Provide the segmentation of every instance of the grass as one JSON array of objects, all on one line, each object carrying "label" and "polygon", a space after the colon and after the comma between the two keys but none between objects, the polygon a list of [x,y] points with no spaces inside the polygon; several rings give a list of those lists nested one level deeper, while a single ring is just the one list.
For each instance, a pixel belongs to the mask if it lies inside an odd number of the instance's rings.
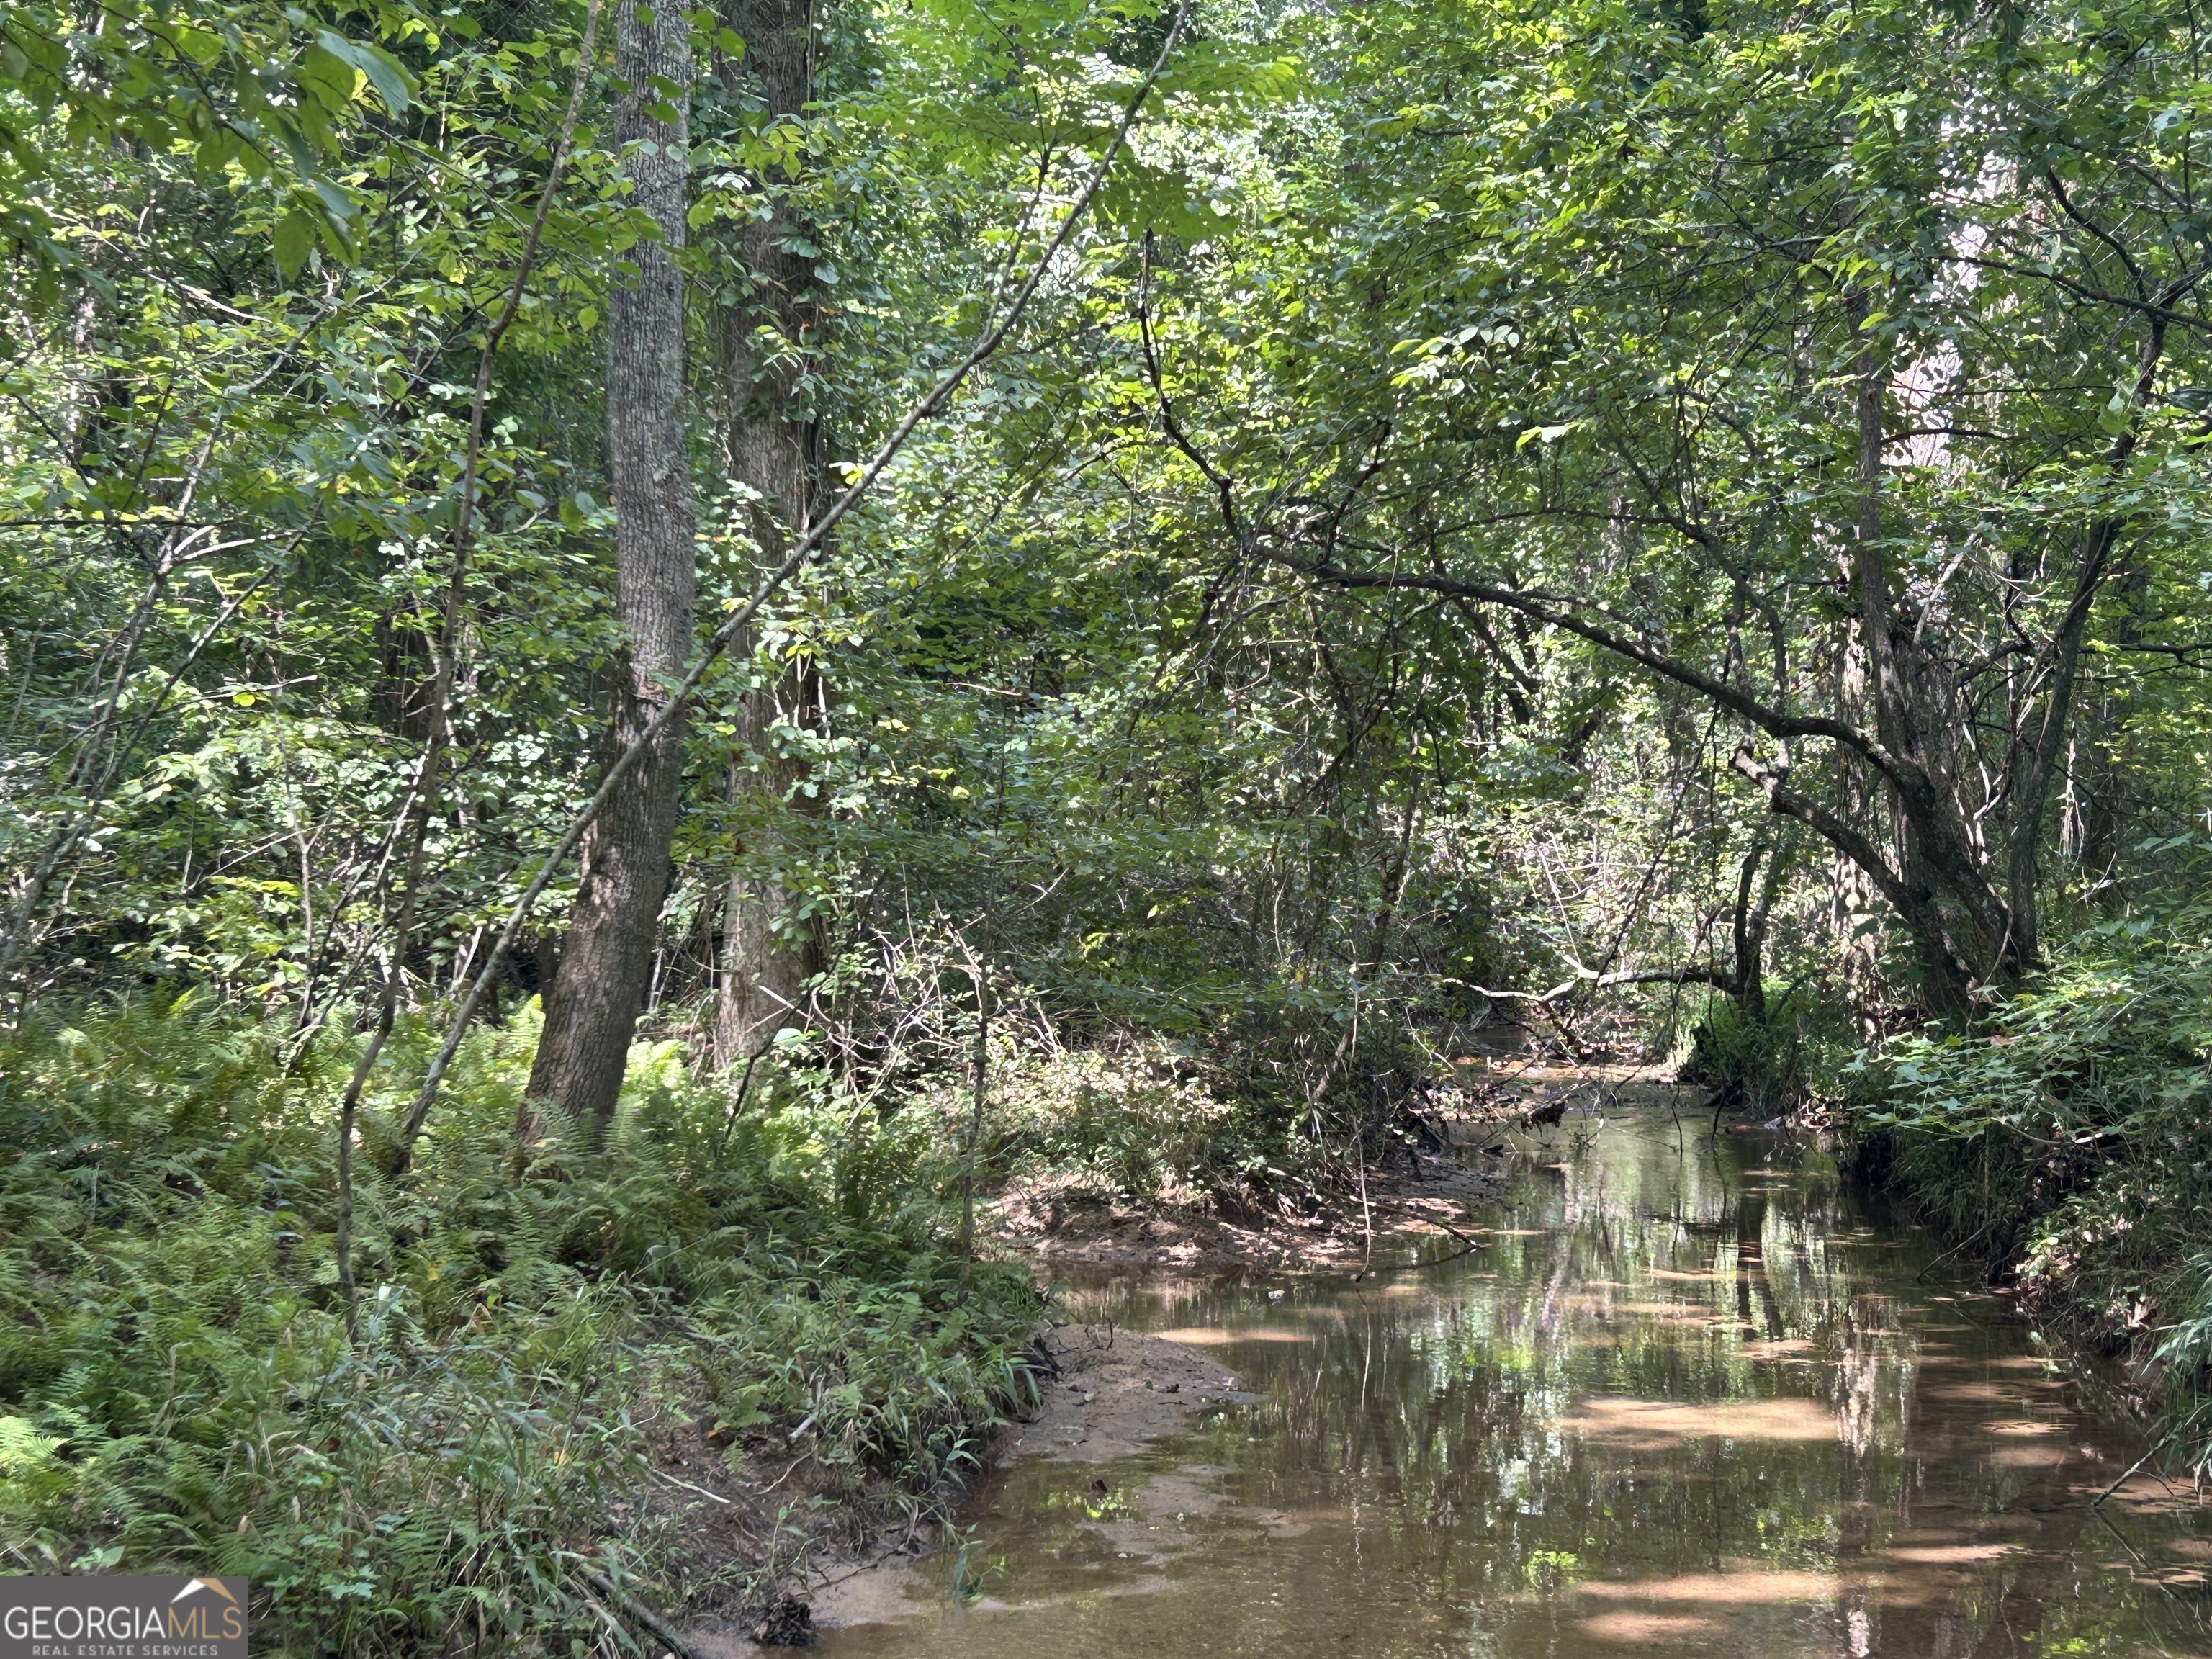
[{"label": "grass", "polygon": [[[672,1048],[640,1052],[614,1132],[603,1149],[559,1134],[524,1167],[512,1137],[532,1033],[525,1024],[477,1038],[409,1177],[374,1175],[381,1115],[371,1112],[359,1212],[360,1336],[347,1341],[331,1252],[333,1103],[352,1057],[348,1041],[319,1040],[297,1053],[287,1032],[197,1006],[186,997],[33,1017],[0,1052],[0,1559],[14,1571],[216,1570],[254,1581],[258,1640],[271,1653],[399,1654],[455,1644],[551,1653],[629,1644],[601,1581],[670,1609],[713,1579],[665,1506],[642,1501],[653,1447],[676,1433],[732,1457],[769,1431],[811,1452],[810,1489],[842,1502],[914,1509],[975,1465],[980,1437],[1030,1386],[1018,1358],[1040,1306],[1020,1272],[956,1260],[946,1244],[943,1173],[921,1127],[844,1116],[790,1077],[757,1085],[746,1111],[690,1079]],[[421,1055],[403,1042],[379,1082],[382,1106],[404,1102]]]}]

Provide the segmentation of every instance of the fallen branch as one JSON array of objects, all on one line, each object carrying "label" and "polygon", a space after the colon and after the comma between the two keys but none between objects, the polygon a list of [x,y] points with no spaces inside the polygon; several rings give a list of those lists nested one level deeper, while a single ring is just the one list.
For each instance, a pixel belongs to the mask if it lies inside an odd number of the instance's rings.
[{"label": "fallen branch", "polygon": [[2089,1507],[2093,1511],[2112,1497],[2118,1489],[2143,1468],[2161,1449],[2160,1445],[2154,1445],[2145,1455],[2106,1486],[2092,1501]]},{"label": "fallen branch", "polygon": [[1735,975],[1716,967],[1641,969],[1603,973],[1579,963],[1571,963],[1572,976],[1544,992],[1497,991],[1469,983],[1467,988],[1486,999],[1497,1000],[1518,1000],[1542,1006],[1561,999],[1583,986],[1602,988],[1626,984],[1705,984],[1734,995],[1738,985]]},{"label": "fallen branch", "polygon": [[665,1620],[605,1577],[587,1568],[579,1568],[579,1576],[614,1602],[624,1614],[651,1633],[679,1659],[701,1659],[696,1650],[685,1642]]}]

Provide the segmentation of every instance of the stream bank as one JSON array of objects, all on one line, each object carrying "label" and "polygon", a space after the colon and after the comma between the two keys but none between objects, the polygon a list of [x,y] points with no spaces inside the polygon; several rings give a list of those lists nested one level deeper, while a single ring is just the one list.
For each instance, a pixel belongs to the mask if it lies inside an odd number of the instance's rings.
[{"label": "stream bank", "polygon": [[1137,1659],[1204,1653],[1267,1659],[1621,1654],[1926,1656],[2204,1651],[2212,1525],[2145,1474],[2124,1480],[2143,1443],[2106,1394],[2002,1298],[1945,1271],[1929,1233],[1864,1208],[1820,1146],[1774,1131],[1712,1133],[1662,1109],[1620,1107],[1596,1133],[1532,1145],[1476,1224],[1484,1247],[1463,1260],[1352,1274],[1108,1276],[1069,1299],[1085,1319],[1195,1346],[1242,1381],[1150,1445],[1101,1463],[1022,1455],[992,1471],[960,1511],[961,1547],[919,1565],[898,1605],[821,1637],[838,1659],[989,1659],[1053,1650]]}]

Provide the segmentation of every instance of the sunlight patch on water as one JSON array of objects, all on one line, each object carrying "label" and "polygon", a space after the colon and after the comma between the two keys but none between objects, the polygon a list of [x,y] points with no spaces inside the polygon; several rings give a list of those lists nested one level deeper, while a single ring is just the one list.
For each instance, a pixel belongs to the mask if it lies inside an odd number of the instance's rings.
[{"label": "sunlight patch on water", "polygon": [[1598,1399],[1584,1402],[1576,1415],[1559,1419],[1560,1426],[1589,1438],[1640,1451],[1665,1451],[1688,1441],[1709,1437],[1759,1442],[1832,1442],[1839,1437],[1837,1413],[1803,1398],[1735,1401],[1695,1406],[1630,1399]]},{"label": "sunlight patch on water", "polygon": [[1857,1211],[1826,1152],[1765,1134],[1679,1139],[1665,1110],[1620,1113],[1576,1157],[1522,1170],[1504,1197],[1456,1223],[1486,1240],[1475,1257],[1348,1277],[1122,1280],[1070,1297],[1072,1314],[1187,1342],[1237,1377],[1174,1438],[1116,1461],[1076,1468],[1021,1458],[991,1474],[963,1514],[965,1582],[981,1599],[955,1601],[948,1554],[921,1566],[934,1602],[886,1601],[883,1622],[825,1632],[823,1659],[1605,1659],[1644,1650],[1714,1659],[1958,1659],[1972,1656],[2212,1656],[2203,1573],[2212,1559],[2212,1520],[2142,1474],[2093,1515],[2087,1502],[2142,1452],[2136,1430],[2094,1415],[2005,1299],[1943,1279],[1936,1243]]}]

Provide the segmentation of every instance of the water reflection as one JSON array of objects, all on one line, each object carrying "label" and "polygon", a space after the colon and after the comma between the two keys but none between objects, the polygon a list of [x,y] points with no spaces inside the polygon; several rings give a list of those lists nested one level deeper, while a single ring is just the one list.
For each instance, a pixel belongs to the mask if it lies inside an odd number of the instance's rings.
[{"label": "water reflection", "polygon": [[1316,1656],[1583,1656],[1642,1650],[1747,1656],[2172,1653],[2212,1651],[2199,1593],[2212,1541],[2193,1516],[2118,1500],[2093,1514],[2087,1502],[2138,1455],[2132,1431],[2091,1415],[2002,1301],[1944,1282],[1923,1238],[1863,1215],[1823,1154],[1755,1135],[1711,1139],[1660,1110],[1614,1117],[1589,1148],[1525,1169],[1506,1200],[1478,1212],[1486,1247],[1464,1260],[1365,1279],[1112,1285],[1085,1293],[1085,1313],[1203,1342],[1266,1400],[1217,1409],[1175,1440],[1104,1468],[1020,1462],[976,1496],[969,1560],[991,1563],[981,1601],[963,1610],[939,1587],[904,1621],[831,1633],[824,1651],[842,1655]]}]

